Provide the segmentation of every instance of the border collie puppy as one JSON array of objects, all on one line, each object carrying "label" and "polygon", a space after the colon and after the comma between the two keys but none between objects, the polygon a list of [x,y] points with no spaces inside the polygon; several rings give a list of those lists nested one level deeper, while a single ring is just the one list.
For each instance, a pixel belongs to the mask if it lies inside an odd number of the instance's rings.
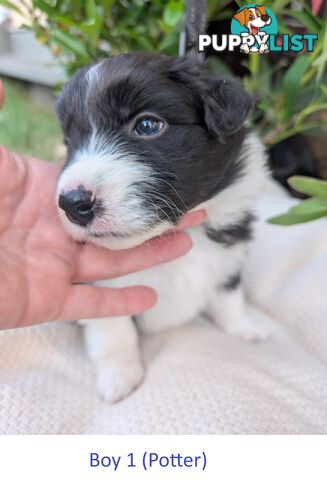
[{"label": "border collie puppy", "polygon": [[158,291],[159,301],[155,307],[135,319],[122,317],[85,321],[86,348],[96,368],[98,390],[108,402],[117,402],[130,394],[143,380],[144,372],[138,344],[137,328],[147,333],[157,332],[189,322],[203,314],[228,333],[252,340],[265,337],[265,330],[254,325],[244,309],[241,274],[247,242],[251,239],[252,210],[265,179],[265,157],[263,146],[245,123],[252,106],[252,99],[237,81],[215,75],[192,58],[176,59],[160,55],[135,53],[117,56],[81,69],[65,87],[56,105],[67,147],[67,161],[59,180],[57,194],[60,216],[67,231],[77,240],[91,242],[112,249],[123,249],[133,247],[167,231],[187,212],[198,207],[206,209],[208,217],[206,224],[189,230],[194,246],[190,253],[178,260],[106,283],[116,287],[143,283],[152,286]]}]

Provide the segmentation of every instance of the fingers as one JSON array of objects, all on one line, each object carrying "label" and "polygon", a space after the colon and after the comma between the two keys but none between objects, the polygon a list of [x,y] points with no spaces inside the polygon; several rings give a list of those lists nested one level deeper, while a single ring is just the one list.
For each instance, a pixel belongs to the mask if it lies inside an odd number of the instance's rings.
[{"label": "fingers", "polygon": [[[90,244],[82,247],[73,279],[74,282],[87,282],[117,277],[131,273],[173,260],[185,254],[191,249],[192,245],[190,237],[182,232],[174,233],[160,238],[156,238],[143,245],[132,249],[113,252]],[[186,228],[200,224],[205,220],[206,216],[205,211],[198,211],[187,214],[177,226],[177,229]]]},{"label": "fingers", "polygon": [[79,258],[73,281],[84,282],[112,278],[145,269],[161,263],[169,261],[187,253],[192,248],[192,243],[190,237],[183,232],[180,232],[160,238],[156,238],[143,245],[127,250],[115,251],[115,252],[91,245],[82,246],[82,252]]},{"label": "fingers", "polygon": [[4,103],[4,89],[3,84],[1,78],[0,81],[0,109],[1,109]]},{"label": "fingers", "polygon": [[104,288],[87,285],[73,285],[62,310],[56,319],[70,321],[79,319],[98,318],[115,316],[130,315],[128,316],[139,314],[152,307],[157,302],[157,296],[155,291],[148,287],[136,286],[119,289],[109,288]]},{"label": "fingers", "polygon": [[191,212],[187,214],[177,223],[176,228],[179,229],[184,229],[198,225],[202,224],[206,219],[206,212],[203,210],[199,210],[197,211]]}]

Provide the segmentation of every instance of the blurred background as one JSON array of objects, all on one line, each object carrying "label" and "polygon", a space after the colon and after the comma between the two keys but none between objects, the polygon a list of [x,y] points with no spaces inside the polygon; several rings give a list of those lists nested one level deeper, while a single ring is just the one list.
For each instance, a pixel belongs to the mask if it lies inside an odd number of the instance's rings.
[{"label": "blurred background", "polygon": [[[0,143],[21,153],[28,153],[53,162],[63,161],[65,153],[53,107],[54,100],[64,83],[78,68],[99,58],[137,50],[155,51],[176,56],[178,52],[179,35],[184,27],[185,0],[180,0],[0,0],[0,75],[5,80],[6,104],[0,115]],[[296,173],[327,179],[327,6],[324,0],[264,1],[277,16],[280,34],[305,33],[319,34],[313,54],[291,52],[246,55],[236,52],[217,53],[209,50],[207,56],[210,67],[220,73],[241,77],[247,88],[255,94],[257,102],[253,117],[255,127],[266,145],[275,177],[285,185],[288,177]],[[208,34],[230,33],[230,22],[235,12],[250,1],[208,0]]]}]

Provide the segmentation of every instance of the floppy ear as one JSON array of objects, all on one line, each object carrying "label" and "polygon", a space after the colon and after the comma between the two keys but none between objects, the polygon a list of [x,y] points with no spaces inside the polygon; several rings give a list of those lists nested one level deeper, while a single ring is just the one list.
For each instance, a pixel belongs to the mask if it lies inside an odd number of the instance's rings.
[{"label": "floppy ear", "polygon": [[223,140],[224,137],[235,133],[242,127],[252,108],[254,103],[254,98],[248,93],[244,89],[241,83],[231,78],[222,78],[218,79],[213,79],[209,90],[203,95],[204,109],[204,120],[208,130],[212,135],[217,136]]},{"label": "floppy ear", "polygon": [[242,26],[244,26],[246,21],[245,14],[245,9],[243,9],[243,10],[235,14],[233,18],[237,20]]},{"label": "floppy ear", "polygon": [[256,5],[255,9],[259,11],[261,15],[266,15],[266,7],[258,5]]},{"label": "floppy ear", "polygon": [[199,62],[197,56],[194,52],[190,52],[186,57],[176,59],[166,72],[169,78],[174,81],[179,83],[192,97],[194,103],[198,108],[201,113],[202,118],[209,133],[213,136],[219,137],[222,141],[225,136],[234,134],[241,128],[250,112],[254,103],[254,97],[245,91],[241,83],[235,79],[226,77],[219,77],[208,69],[206,65]]}]

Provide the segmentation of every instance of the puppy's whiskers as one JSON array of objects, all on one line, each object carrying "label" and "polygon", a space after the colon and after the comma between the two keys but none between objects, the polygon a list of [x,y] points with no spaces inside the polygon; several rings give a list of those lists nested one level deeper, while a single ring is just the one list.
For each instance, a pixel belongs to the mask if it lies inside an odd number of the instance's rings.
[{"label": "puppy's whiskers", "polygon": [[157,173],[158,177],[156,177],[156,179],[157,181],[162,182],[166,184],[175,192],[177,196],[181,201],[182,204],[186,212],[187,208],[186,205],[180,194],[179,195],[178,191],[172,186],[173,185],[161,176],[166,174],[169,175],[169,173],[167,172],[160,172],[162,173]]},{"label": "puppy's whiskers", "polygon": [[184,215],[184,212],[178,207],[174,201],[162,193],[160,192],[156,192],[156,195],[160,196],[163,200],[164,201],[169,205],[171,210],[176,214],[176,212],[180,215]]}]

